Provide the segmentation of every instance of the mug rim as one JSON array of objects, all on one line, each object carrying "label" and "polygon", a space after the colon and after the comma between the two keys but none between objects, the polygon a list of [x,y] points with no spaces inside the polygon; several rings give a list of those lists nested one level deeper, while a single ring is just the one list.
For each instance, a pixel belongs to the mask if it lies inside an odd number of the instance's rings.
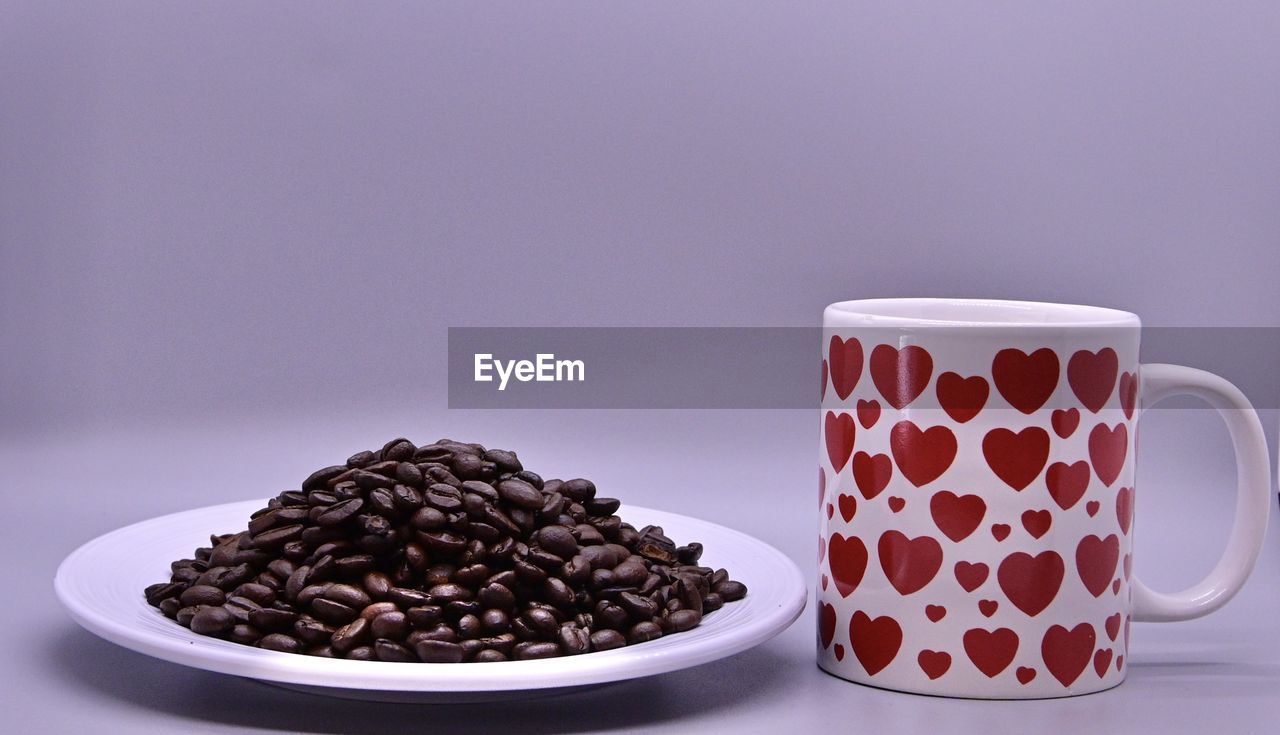
[{"label": "mug rim", "polygon": [[840,301],[828,305],[824,311],[824,326],[947,327],[972,327],[1018,329],[1114,327],[1141,327],[1140,317],[1132,313],[1107,307],[1047,302],[973,298],[877,298]]}]

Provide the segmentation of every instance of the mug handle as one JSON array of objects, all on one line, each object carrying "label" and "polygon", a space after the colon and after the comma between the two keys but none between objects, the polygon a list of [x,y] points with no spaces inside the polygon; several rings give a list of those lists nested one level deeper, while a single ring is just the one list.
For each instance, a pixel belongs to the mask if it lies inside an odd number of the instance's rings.
[{"label": "mug handle", "polygon": [[1133,620],[1139,622],[1162,622],[1186,620],[1206,615],[1225,605],[1239,590],[1252,570],[1262,548],[1271,504],[1271,482],[1268,450],[1260,419],[1243,393],[1227,380],[1206,371],[1168,364],[1143,364],[1141,368],[1140,387],[1143,409],[1173,395],[1191,395],[1201,398],[1218,411],[1227,426],[1236,454],[1238,480],[1235,520],[1226,548],[1213,570],[1199,583],[1180,592],[1170,594],[1154,591],[1135,578],[1132,583],[1133,601]]}]

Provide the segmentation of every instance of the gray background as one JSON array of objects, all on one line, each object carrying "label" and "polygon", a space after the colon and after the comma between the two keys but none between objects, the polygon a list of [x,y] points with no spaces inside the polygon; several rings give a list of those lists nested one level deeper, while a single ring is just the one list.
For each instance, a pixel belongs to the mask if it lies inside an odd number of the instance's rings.
[{"label": "gray background", "polygon": [[[196,505],[265,495],[295,483],[310,469],[401,433],[423,440],[446,434],[516,448],[533,468],[592,477],[627,500],[712,518],[760,536],[810,568],[816,423],[814,411],[446,411],[445,328],[472,325],[654,325],[813,326],[828,301],[882,295],[972,295],[1095,303],[1128,309],[1161,326],[1280,326],[1280,43],[1280,7],[1273,3],[702,3],[198,4],[9,2],[0,2],[0,448],[5,506],[2,688],[12,695],[5,716],[21,730],[358,730],[368,717],[392,733],[440,720],[480,731],[518,724],[538,732],[654,727],[1014,730],[1031,718],[1054,729],[1269,732],[1280,713],[1280,543],[1273,531],[1257,578],[1228,609],[1195,624],[1136,627],[1130,681],[1118,690],[1079,700],[996,705],[895,695],[831,680],[812,666],[810,615],[773,642],[727,661],[559,701],[481,708],[368,707],[322,700],[149,660],[83,634],[58,611],[49,586],[57,561],[81,542],[124,523]],[[1188,584],[1210,568],[1230,519],[1229,446],[1211,414],[1178,410],[1144,424],[1137,571],[1156,587]]]}]

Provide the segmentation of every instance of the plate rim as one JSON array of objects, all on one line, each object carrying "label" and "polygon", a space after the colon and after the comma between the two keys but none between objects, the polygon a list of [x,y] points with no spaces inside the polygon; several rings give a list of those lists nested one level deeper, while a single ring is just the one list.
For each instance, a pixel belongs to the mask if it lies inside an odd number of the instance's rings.
[{"label": "plate rim", "polygon": [[688,647],[643,651],[644,644],[574,657],[475,664],[483,670],[472,670],[469,664],[439,664],[351,661],[313,657],[241,646],[223,651],[194,645],[202,639],[192,633],[189,640],[160,638],[115,617],[91,609],[71,587],[72,570],[101,543],[140,531],[142,527],[243,507],[250,513],[266,501],[256,499],[205,506],[152,517],[111,530],[83,543],[64,558],[54,576],[54,590],[59,601],[73,621],[95,635],[135,652],[197,669],[276,682],[354,690],[416,692],[492,692],[546,689],[609,683],[675,671],[714,661],[755,647],[788,629],[801,615],[808,602],[807,584],[794,561],[770,544],[738,530],[692,516],[627,503],[626,509],[655,518],[660,525],[664,517],[694,524],[734,537],[785,567],[787,573],[779,576],[778,605],[761,609],[758,619],[744,621],[733,629],[734,634],[692,639]]}]

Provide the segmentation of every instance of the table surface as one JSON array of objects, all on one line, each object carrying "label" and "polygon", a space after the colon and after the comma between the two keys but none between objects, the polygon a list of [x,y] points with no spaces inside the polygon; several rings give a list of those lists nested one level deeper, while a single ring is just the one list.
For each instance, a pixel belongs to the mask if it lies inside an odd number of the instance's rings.
[{"label": "table surface", "polygon": [[[51,583],[58,562],[79,544],[122,524],[186,508],[266,495],[296,484],[309,470],[402,433],[422,442],[445,434],[518,450],[527,466],[548,476],[587,476],[622,500],[708,518],[761,537],[797,560],[813,582],[815,411],[473,412],[373,411],[361,416],[223,417],[195,424],[161,423],[82,427],[57,435],[3,437],[3,497],[18,519],[3,533],[5,602],[0,609],[7,651],[0,661],[0,690],[6,692],[6,729],[15,732],[115,731],[135,733],[282,731],[321,732],[531,732],[646,731],[674,726],[695,731],[861,731],[1024,732],[1030,716],[1038,728],[1060,733],[1117,731],[1271,733],[1280,714],[1280,542],[1274,523],[1255,577],[1234,602],[1207,618],[1179,624],[1141,624],[1134,627],[1129,680],[1112,691],[1070,699],[1018,702],[985,702],[922,697],[857,686],[823,674],[813,663],[814,622],[809,611],[785,633],[751,651],[689,670],[542,699],[479,705],[388,705],[328,699],[158,661],[109,644],[78,628],[58,607]],[[1135,570],[1152,586],[1165,589],[1189,585],[1212,567],[1229,526],[1232,504],[1230,448],[1212,412],[1180,409],[1144,421]]]}]

